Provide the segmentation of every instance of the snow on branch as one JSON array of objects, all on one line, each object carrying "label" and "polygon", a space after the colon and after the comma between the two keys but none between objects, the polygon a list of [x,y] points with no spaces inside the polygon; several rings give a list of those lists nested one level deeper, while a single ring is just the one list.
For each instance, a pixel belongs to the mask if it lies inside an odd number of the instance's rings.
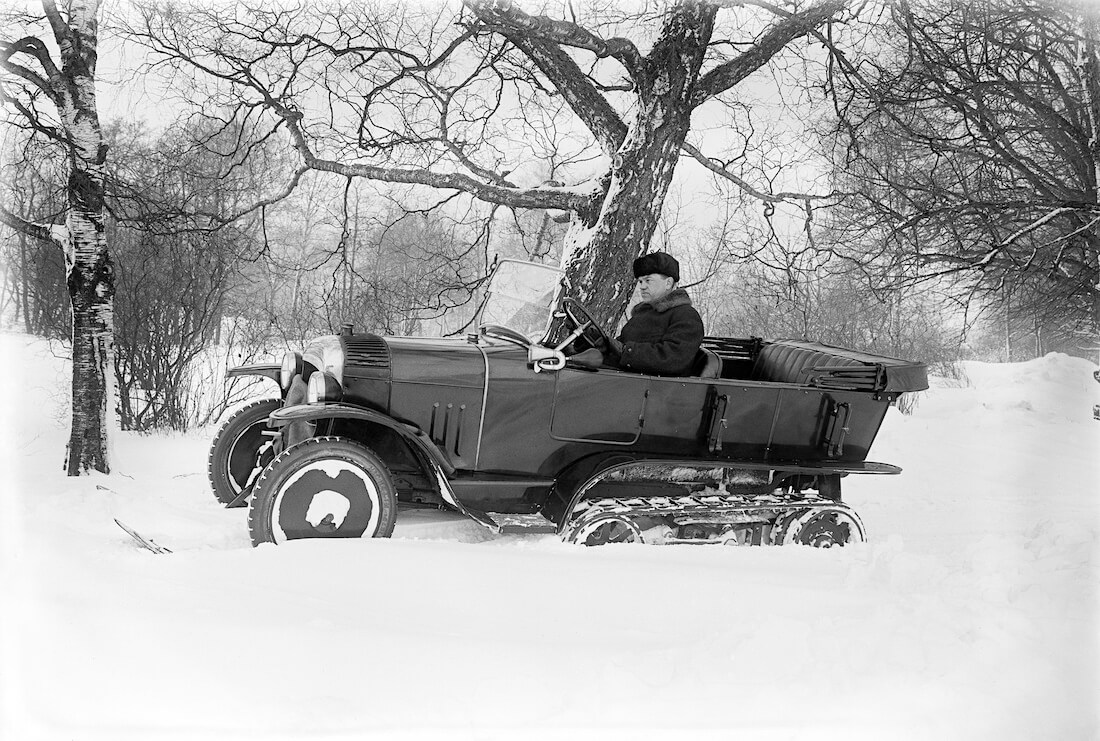
[{"label": "snow on branch", "polygon": [[74,256],[72,246],[69,240],[69,230],[64,224],[46,224],[29,221],[10,211],[0,203],[0,224],[4,224],[16,231],[38,240],[51,243],[60,248],[65,259],[66,271],[70,271],[74,263]]},{"label": "snow on branch", "polygon": [[10,211],[2,204],[0,204],[0,222],[18,232],[43,241],[55,241],[56,234],[50,225],[29,221]]},{"label": "snow on branch", "polygon": [[1028,225],[1018,230],[1005,239],[1001,241],[987,257],[983,259],[982,264],[984,264],[999,250],[1009,246],[1019,238],[1037,229],[1059,216],[1068,213],[1076,211],[1077,210],[1069,207],[1061,207],[1052,210],[1045,215]]},{"label": "snow on branch", "polygon": [[529,15],[507,0],[465,0],[465,4],[488,25],[497,26],[562,45],[588,50],[600,58],[612,57],[619,61],[633,77],[640,68],[643,60],[635,44],[628,39],[619,37],[605,39],[574,23],[543,16]]}]

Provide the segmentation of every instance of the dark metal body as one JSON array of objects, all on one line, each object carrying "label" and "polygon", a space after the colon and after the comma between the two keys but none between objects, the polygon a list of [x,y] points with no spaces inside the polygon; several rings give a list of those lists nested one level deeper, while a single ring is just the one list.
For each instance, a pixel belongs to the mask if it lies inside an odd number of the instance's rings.
[{"label": "dark metal body", "polygon": [[[310,422],[315,434],[350,436],[377,451],[394,473],[401,501],[450,504],[479,520],[485,513],[542,514],[561,530],[589,484],[602,473],[636,460],[757,471],[770,482],[813,480],[817,489],[847,473],[896,473],[901,469],[865,461],[887,409],[900,393],[927,387],[923,365],[802,342],[708,338],[703,346],[722,357],[720,377],[656,377],[609,369],[566,368],[552,372],[535,372],[523,346],[484,337],[449,340],[347,334],[339,337],[344,352],[342,401],[287,406],[272,415],[271,426],[285,431],[295,422]],[[243,371],[270,376],[270,368]]]}]

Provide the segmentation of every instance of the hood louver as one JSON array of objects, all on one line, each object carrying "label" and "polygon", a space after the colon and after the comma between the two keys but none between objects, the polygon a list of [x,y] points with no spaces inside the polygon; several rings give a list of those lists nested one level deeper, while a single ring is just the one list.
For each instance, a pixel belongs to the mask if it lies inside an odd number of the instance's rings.
[{"label": "hood louver", "polygon": [[345,352],[345,365],[344,372],[345,376],[377,378],[389,376],[390,356],[389,349],[386,343],[381,337],[371,334],[360,334],[341,337]]}]

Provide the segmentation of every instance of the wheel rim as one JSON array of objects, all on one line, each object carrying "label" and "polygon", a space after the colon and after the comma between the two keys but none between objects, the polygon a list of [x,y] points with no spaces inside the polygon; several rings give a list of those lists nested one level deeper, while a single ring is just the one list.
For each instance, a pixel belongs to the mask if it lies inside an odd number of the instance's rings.
[{"label": "wheel rim", "polygon": [[577,541],[587,546],[597,546],[618,543],[633,543],[642,542],[642,538],[639,530],[635,524],[628,519],[620,517],[613,517],[599,520],[584,527],[578,534]]},{"label": "wheel rim", "polygon": [[258,458],[258,451],[265,443],[262,431],[266,429],[266,421],[260,421],[248,427],[239,434],[231,445],[226,465],[226,476],[229,486],[238,495],[244,488],[256,467]]},{"label": "wheel rim", "polygon": [[798,543],[819,548],[828,548],[863,542],[864,536],[862,525],[852,513],[839,510],[828,510],[812,513],[794,525],[794,540]]},{"label": "wheel rim", "polygon": [[381,513],[381,502],[377,483],[367,470],[349,461],[337,459],[327,459],[307,464],[293,473],[279,487],[275,496],[271,516],[271,529],[276,543],[305,538],[342,537],[348,538],[371,537],[377,532]]}]

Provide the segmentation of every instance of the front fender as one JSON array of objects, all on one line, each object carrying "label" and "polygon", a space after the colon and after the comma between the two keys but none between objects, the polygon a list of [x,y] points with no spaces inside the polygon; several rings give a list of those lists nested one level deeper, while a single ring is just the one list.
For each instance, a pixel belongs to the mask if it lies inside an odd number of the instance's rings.
[{"label": "front fender", "polygon": [[341,403],[317,403],[288,406],[274,411],[269,418],[269,427],[282,427],[295,422],[313,422],[323,419],[355,419],[378,424],[393,430],[405,439],[449,476],[455,472],[455,468],[449,458],[429,437],[424,431],[412,425],[400,422],[381,412]]},{"label": "front fender", "polygon": [[252,364],[230,368],[227,372],[227,377],[233,377],[254,375],[268,378],[273,381],[278,385],[280,384],[280,374],[281,366],[272,364]]}]

